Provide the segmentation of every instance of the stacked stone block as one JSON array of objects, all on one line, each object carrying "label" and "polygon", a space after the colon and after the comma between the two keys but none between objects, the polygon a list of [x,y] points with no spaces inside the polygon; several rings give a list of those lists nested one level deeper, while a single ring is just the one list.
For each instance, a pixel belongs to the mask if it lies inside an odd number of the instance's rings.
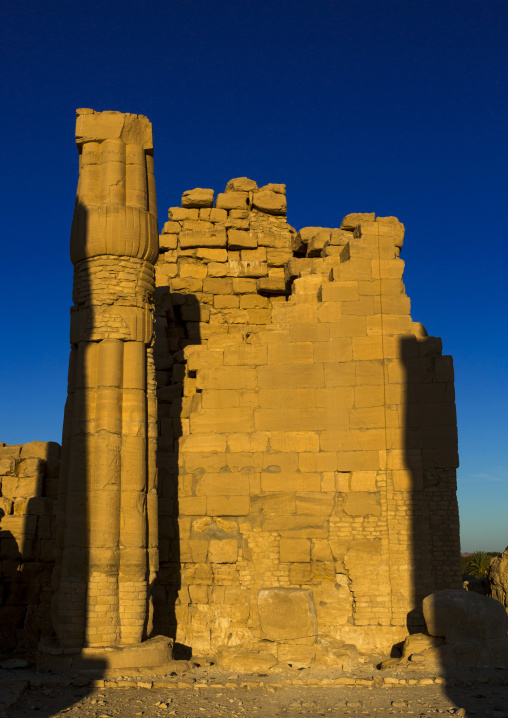
[{"label": "stacked stone block", "polygon": [[10,445],[0,444],[0,653],[15,650],[35,649],[40,638],[52,634],[50,615],[51,595],[51,576],[54,563],[55,533],[54,511],[60,463],[60,446],[55,443],[34,441],[24,445]]},{"label": "stacked stone block", "polygon": [[286,222],[285,186],[271,185],[258,189],[253,181],[242,178],[230,181],[213,206],[213,190],[195,189],[183,194],[181,208],[172,208],[160,239],[161,253],[156,269],[157,295],[155,357],[158,383],[159,419],[158,460],[161,499],[159,509],[161,565],[156,590],[156,626],[201,653],[264,637],[259,618],[259,591],[280,587],[311,590],[316,609],[319,637],[352,642],[367,650],[388,647],[423,623],[418,607],[424,595],[438,588],[460,586],[458,523],[455,484],[457,445],[451,357],[442,357],[441,342],[412,321],[402,278],[404,263],[399,257],[405,228],[394,217],[376,218],[374,214],[349,214],[338,229],[309,227],[296,232]]}]

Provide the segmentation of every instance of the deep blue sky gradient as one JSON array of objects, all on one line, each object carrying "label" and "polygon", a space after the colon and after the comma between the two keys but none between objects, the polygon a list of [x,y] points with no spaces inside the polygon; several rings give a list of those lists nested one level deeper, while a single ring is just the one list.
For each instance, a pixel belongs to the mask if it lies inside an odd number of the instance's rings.
[{"label": "deep blue sky gradient", "polygon": [[74,143],[75,107],[88,107],[146,114],[153,122],[159,219],[162,226],[168,206],[178,204],[183,191],[200,185],[222,191],[229,178],[247,175],[259,183],[282,182],[288,185],[289,221],[297,228],[308,225],[338,226],[343,215],[358,210],[398,216],[406,225],[405,280],[414,318],[440,337],[455,362],[461,467],[458,473],[463,550],[502,550],[508,543],[508,384],[506,322],[507,308],[507,77],[508,6],[505,0],[317,0],[178,1],[106,0],[80,3],[7,0],[0,24],[2,103],[1,119],[2,275],[0,286],[2,317],[0,440],[14,444],[36,439],[59,440],[65,399],[72,269],[68,256],[68,239],[77,179],[77,154]]}]

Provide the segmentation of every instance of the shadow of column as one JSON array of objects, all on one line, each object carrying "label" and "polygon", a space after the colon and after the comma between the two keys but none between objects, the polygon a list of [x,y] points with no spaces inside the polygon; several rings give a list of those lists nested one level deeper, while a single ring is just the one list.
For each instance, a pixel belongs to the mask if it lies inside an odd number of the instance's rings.
[{"label": "shadow of column", "polygon": [[[86,363],[90,343],[83,340],[83,318],[87,313],[91,290],[87,271],[79,272],[77,266],[74,271],[73,294],[74,304],[71,308],[71,349],[69,361],[68,390],[64,414],[61,463],[56,511],[56,537],[54,585],[55,591],[52,609],[53,623],[61,646],[78,647],[85,645],[86,631],[87,586],[89,571],[88,528],[89,510],[87,498],[89,463],[92,448],[91,387],[87,386]],[[86,235],[87,227],[87,210],[76,200],[73,223],[80,222]]]},{"label": "shadow of column", "polygon": [[[55,514],[55,566],[53,574],[52,622],[56,634],[52,639],[42,642],[38,656],[38,667],[57,673],[69,671],[69,656],[75,656],[87,642],[88,586],[90,567],[90,511],[88,496],[92,449],[93,415],[94,406],[92,369],[89,364],[91,351],[95,350],[97,342],[86,341],[86,316],[92,312],[90,299],[91,293],[90,281],[85,260],[83,264],[84,271],[74,271],[70,340],[71,346],[68,377],[68,390],[64,413],[61,460]],[[106,664],[102,661],[89,661],[81,656],[78,667],[73,668],[73,673],[82,672],[83,681],[102,678]],[[73,223],[80,222],[86,235],[87,227],[87,209],[76,200]],[[82,700],[92,689],[86,685],[77,690]],[[62,697],[61,709],[72,706],[76,701]]]},{"label": "shadow of column", "polygon": [[199,325],[200,306],[196,295],[171,293],[168,286],[156,288],[155,349],[154,353],[158,388],[157,392],[158,408],[158,444],[157,457],[159,497],[159,570],[153,590],[154,602],[154,635],[161,634],[171,637],[174,641],[174,658],[187,660],[192,654],[192,648],[178,641],[178,606],[182,605],[182,567],[180,551],[180,515],[178,493],[179,469],[179,439],[187,432],[182,423],[189,417],[189,408],[185,405],[191,398],[185,396],[184,380],[187,373],[184,352],[185,346],[201,344]]},{"label": "shadow of column", "polygon": [[[442,344],[440,338],[405,336],[400,338],[400,355],[405,375],[402,403],[404,412],[404,462],[410,475],[411,553],[412,587],[414,608],[407,616],[408,633],[427,633],[421,602],[428,595],[441,589],[460,589],[462,585],[461,574],[459,525],[456,472],[458,465],[458,445],[455,403],[453,362],[451,356],[442,356]],[[446,662],[442,651],[440,663],[436,665],[437,671],[444,679],[444,687],[447,695],[455,704],[468,710],[474,710],[471,693],[456,683],[453,669]]]}]

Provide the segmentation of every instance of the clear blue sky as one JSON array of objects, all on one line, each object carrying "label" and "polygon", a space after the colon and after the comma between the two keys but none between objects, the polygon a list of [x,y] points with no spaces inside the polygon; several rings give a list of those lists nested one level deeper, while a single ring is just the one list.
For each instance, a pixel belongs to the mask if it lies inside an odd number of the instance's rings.
[{"label": "clear blue sky", "polygon": [[68,255],[68,239],[77,179],[77,154],[74,143],[75,108],[111,109],[145,114],[153,121],[159,217],[163,223],[168,206],[178,204],[183,190],[199,186],[223,189],[228,178],[246,175],[261,183],[282,181],[288,185],[289,221],[297,228],[308,225],[337,226],[344,215],[357,210],[398,216],[405,225],[406,289],[412,300],[412,316],[444,341],[444,349],[455,361],[461,467],[458,476],[464,550],[502,550],[508,543],[508,342],[506,337],[508,246],[507,212],[508,6],[505,0],[257,0],[229,1],[117,0],[72,2],[7,0],[0,23],[2,66],[1,158],[2,235],[1,296],[2,318],[0,440],[15,444],[35,439],[59,440],[65,398],[72,271]]}]

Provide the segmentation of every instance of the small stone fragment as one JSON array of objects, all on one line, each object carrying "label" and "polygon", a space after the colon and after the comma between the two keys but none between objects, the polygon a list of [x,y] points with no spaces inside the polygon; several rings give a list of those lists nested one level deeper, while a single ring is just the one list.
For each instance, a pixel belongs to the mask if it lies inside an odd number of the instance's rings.
[{"label": "small stone fragment", "polygon": [[214,199],[214,190],[212,189],[194,188],[196,189],[185,191],[182,196],[182,207],[187,208],[212,208]]},{"label": "small stone fragment", "polygon": [[340,229],[345,230],[355,230],[357,226],[363,223],[370,223],[375,221],[375,213],[373,212],[371,213],[353,213],[349,214],[342,220],[341,224]]},{"label": "small stone fragment", "polygon": [[274,215],[285,215],[287,210],[287,204],[285,195],[267,190],[254,192],[253,197],[253,207],[263,212]]},{"label": "small stone fragment", "polygon": [[265,190],[275,192],[275,193],[286,194],[286,185],[284,184],[270,183],[268,184],[263,186],[259,188],[261,192]]},{"label": "small stone fragment", "polygon": [[229,180],[226,186],[225,192],[250,191],[254,191],[258,189],[257,183],[253,180],[246,177],[241,177]]}]

